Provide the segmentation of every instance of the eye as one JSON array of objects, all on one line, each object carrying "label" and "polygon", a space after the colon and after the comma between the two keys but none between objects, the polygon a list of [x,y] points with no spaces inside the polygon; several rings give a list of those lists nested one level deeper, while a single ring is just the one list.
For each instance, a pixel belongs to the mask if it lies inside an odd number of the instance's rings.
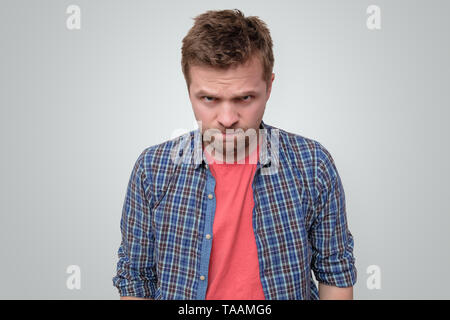
[{"label": "eye", "polygon": [[[209,102],[213,101],[215,99],[213,97],[203,96],[202,99],[206,98],[206,101]],[[210,99],[212,100],[209,100]]]},{"label": "eye", "polygon": [[[252,96],[250,95],[248,95],[241,98],[243,99],[241,100],[245,101],[249,101]],[[244,99],[247,97],[248,97],[248,99]]]}]

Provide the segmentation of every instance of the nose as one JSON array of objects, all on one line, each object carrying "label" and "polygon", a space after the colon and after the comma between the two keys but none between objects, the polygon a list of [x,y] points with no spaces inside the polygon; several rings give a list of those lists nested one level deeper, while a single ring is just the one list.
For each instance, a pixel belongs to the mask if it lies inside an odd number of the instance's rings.
[{"label": "nose", "polygon": [[218,117],[218,121],[223,128],[223,130],[227,129],[228,128],[234,128],[238,122],[239,120],[239,116],[232,106],[223,106],[223,108],[220,112],[219,116]]}]

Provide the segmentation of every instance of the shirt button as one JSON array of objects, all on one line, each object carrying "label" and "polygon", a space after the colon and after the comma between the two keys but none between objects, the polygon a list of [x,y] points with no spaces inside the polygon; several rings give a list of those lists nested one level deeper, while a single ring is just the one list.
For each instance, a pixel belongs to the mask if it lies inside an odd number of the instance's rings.
[{"label": "shirt button", "polygon": [[211,195],[210,193],[208,196],[209,199],[212,199],[213,197],[212,193]]},{"label": "shirt button", "polygon": [[209,235],[208,233],[206,236],[206,239],[210,239],[211,237],[210,233]]},{"label": "shirt button", "polygon": [[201,281],[205,280],[205,278],[202,274],[202,276],[200,276],[200,280],[203,280]]}]

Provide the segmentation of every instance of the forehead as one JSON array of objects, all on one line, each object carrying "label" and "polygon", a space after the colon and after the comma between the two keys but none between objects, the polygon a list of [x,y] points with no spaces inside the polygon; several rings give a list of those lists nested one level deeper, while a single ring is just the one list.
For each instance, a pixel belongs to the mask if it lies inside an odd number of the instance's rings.
[{"label": "forehead", "polygon": [[224,69],[202,65],[194,65],[190,67],[191,89],[195,91],[206,91],[213,92],[218,89],[221,90],[226,88],[244,90],[257,90],[265,83],[263,79],[263,68],[260,59],[254,56],[243,64],[234,65]]}]

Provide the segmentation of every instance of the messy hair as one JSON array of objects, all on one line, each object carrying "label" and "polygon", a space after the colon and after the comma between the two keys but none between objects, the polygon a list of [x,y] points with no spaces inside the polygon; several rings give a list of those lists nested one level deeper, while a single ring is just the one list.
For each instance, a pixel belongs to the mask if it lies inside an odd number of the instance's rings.
[{"label": "messy hair", "polygon": [[263,72],[262,79],[269,85],[271,78],[274,62],[274,58],[272,49],[273,45],[269,30],[266,24],[256,16],[245,17],[243,13],[237,9],[232,10],[224,10],[216,11],[210,10],[193,18],[195,20],[194,24],[182,41],[182,59],[181,63],[188,90],[191,82],[189,71],[189,67],[193,65],[208,66],[225,69],[233,65],[244,64],[256,54],[263,66]]}]

